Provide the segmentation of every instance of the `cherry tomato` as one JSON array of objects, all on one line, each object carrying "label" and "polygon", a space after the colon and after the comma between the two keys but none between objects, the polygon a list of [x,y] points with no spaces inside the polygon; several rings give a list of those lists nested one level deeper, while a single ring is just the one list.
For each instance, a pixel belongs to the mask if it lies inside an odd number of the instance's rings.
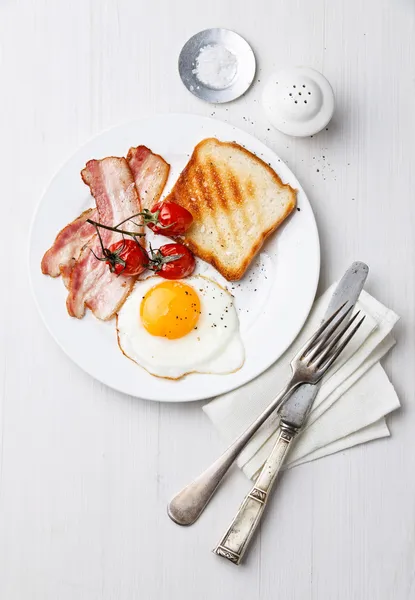
[{"label": "cherry tomato", "polygon": [[194,271],[195,265],[195,258],[191,251],[185,246],[179,243],[173,243],[161,246],[158,250],[153,251],[151,257],[151,262],[157,274],[166,279],[174,280],[189,276]]},{"label": "cherry tomato", "polygon": [[117,275],[121,274],[125,276],[135,276],[140,274],[147,268],[149,260],[146,250],[136,241],[132,239],[125,239],[115,243],[110,246],[107,253],[107,264],[109,265],[111,272],[116,273]]},{"label": "cherry tomato", "polygon": [[170,236],[181,235],[187,231],[193,222],[193,216],[187,209],[173,202],[167,202],[159,202],[151,209],[151,213],[153,220],[149,219],[147,224],[151,228],[153,232]]}]

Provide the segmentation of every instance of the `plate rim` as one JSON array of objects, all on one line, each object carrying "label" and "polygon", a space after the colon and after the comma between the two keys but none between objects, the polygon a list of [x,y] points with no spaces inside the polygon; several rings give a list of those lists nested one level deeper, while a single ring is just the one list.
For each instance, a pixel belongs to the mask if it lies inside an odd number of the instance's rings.
[{"label": "plate rim", "polygon": [[[79,368],[97,381],[116,391],[135,398],[158,402],[175,403],[185,403],[211,399],[238,389],[259,377],[281,358],[294,341],[302,329],[309,315],[315,299],[321,271],[321,247],[318,229],[314,211],[306,193],[294,173],[272,148],[255,136],[237,126],[222,120],[192,113],[175,113],[158,113],[148,114],[138,119],[126,120],[106,128],[91,136],[63,161],[56,170],[43,189],[33,211],[29,231],[27,255],[27,265],[29,273],[29,282],[32,296],[41,319],[52,338],[67,357]],[[289,172],[298,184],[298,190],[302,192],[309,206],[312,215],[313,233],[316,257],[316,270],[313,285],[313,292],[307,305],[304,317],[299,324],[291,340],[287,342],[277,358],[271,359],[260,372],[237,384],[232,383],[219,393],[207,393],[199,392],[196,397],[180,399],[149,395],[138,395],[126,390],[95,375],[77,359],[73,357],[53,332],[47,321],[35,291],[34,275],[31,264],[32,255],[31,250],[34,229],[37,217],[44,198],[66,164],[75,158],[79,152],[96,139],[120,128],[141,123],[150,119],[161,118],[189,118],[206,121],[215,124],[219,123],[242,133],[265,147]]]}]

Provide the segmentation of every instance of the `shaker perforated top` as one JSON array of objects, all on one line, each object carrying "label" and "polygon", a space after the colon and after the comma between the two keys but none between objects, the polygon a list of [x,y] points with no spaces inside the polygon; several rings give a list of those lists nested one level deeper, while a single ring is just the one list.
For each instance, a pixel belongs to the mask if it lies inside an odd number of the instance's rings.
[{"label": "shaker perforated top", "polygon": [[303,67],[295,67],[275,73],[271,76],[265,86],[262,98],[263,107],[272,125],[282,132],[289,135],[303,137],[315,134],[326,127],[332,117],[334,109],[334,94],[330,84],[324,76],[314,69]]}]

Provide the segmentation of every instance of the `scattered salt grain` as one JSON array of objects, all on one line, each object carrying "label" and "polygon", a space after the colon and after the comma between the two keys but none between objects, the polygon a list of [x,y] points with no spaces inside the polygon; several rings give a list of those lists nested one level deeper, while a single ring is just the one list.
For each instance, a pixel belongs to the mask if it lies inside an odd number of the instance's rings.
[{"label": "scattered salt grain", "polygon": [[196,60],[196,67],[192,71],[200,82],[209,87],[215,89],[223,89],[229,86],[235,77],[237,72],[237,58],[233,53],[223,46],[218,44],[210,44],[201,48]]}]

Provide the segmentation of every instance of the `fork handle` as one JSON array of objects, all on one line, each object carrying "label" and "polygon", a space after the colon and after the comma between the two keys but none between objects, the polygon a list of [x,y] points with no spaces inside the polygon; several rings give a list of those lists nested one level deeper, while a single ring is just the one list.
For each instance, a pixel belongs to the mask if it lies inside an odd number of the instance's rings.
[{"label": "fork handle", "polygon": [[211,466],[202,473],[191,483],[174,496],[168,505],[168,516],[179,525],[191,525],[196,521],[210,500],[232,464],[256,432],[269,416],[281,406],[289,395],[300,385],[304,382],[301,376],[294,375],[278,395],[257,418],[228,448]]},{"label": "fork handle", "polygon": [[241,561],[252,537],[259,524],[270,494],[273,485],[291,444],[298,430],[283,421],[280,425],[280,433],[271,453],[264,465],[253,487],[244,500],[230,526],[214,550],[216,554],[238,565]]}]

